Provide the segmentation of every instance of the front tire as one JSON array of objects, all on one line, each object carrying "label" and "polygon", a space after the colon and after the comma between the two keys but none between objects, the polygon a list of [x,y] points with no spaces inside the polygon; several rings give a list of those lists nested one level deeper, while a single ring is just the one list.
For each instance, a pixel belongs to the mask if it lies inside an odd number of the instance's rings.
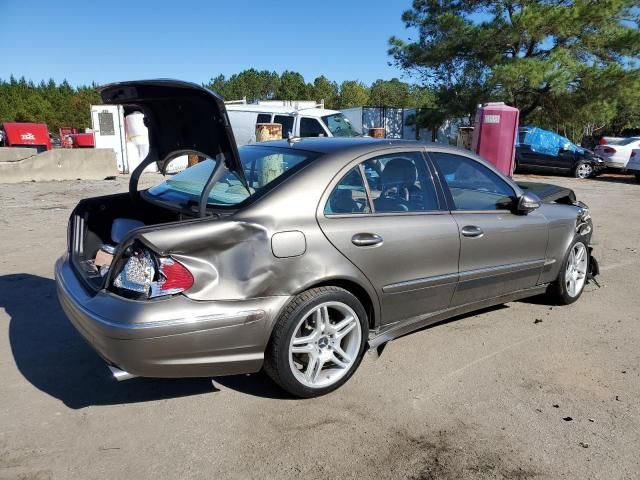
[{"label": "front tire", "polygon": [[556,304],[565,305],[573,303],[579,299],[585,287],[589,270],[589,257],[590,255],[586,240],[580,236],[574,240],[565,256],[562,266],[557,279],[550,287],[550,293]]},{"label": "front tire", "polygon": [[589,162],[580,161],[574,169],[573,174],[575,178],[580,178],[584,179],[588,178],[592,176],[594,172],[593,166]]},{"label": "front tire", "polygon": [[265,370],[272,380],[292,395],[303,398],[309,398],[324,395],[340,387],[351,377],[361,362],[368,333],[368,323],[366,311],[358,299],[348,291],[337,287],[328,286],[311,289],[296,296],[287,307],[277,321],[265,353]]}]

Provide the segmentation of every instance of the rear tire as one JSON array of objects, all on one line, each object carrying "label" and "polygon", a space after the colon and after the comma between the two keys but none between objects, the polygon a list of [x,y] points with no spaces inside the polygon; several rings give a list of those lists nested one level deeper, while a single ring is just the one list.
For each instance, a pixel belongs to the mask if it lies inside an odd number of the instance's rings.
[{"label": "rear tire", "polygon": [[635,175],[635,179],[637,183],[640,183],[640,173],[636,173]]},{"label": "rear tire", "polygon": [[550,285],[548,293],[555,304],[566,305],[576,302],[581,296],[587,281],[587,277],[589,270],[589,260],[590,254],[587,240],[583,237],[577,237],[573,241],[566,254],[556,281]]},{"label": "rear tire", "polygon": [[594,171],[593,166],[589,163],[584,161],[580,161],[575,167],[573,171],[573,176],[576,178],[580,178],[584,179],[588,178],[592,176]]},{"label": "rear tire", "polygon": [[289,304],[277,320],[265,353],[264,369],[271,379],[285,390],[296,397],[309,398],[324,395],[338,388],[348,381],[358,367],[362,359],[368,334],[368,321],[365,309],[356,297],[342,288],[327,286],[308,290],[296,296]]}]

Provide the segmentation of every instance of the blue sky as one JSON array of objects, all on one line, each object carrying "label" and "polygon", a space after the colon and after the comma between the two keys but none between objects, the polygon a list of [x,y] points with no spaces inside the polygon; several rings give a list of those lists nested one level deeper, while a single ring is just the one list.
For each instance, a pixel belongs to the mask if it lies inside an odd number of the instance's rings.
[{"label": "blue sky", "polygon": [[333,80],[358,79],[366,83],[382,78],[402,77],[402,72],[388,65],[388,39],[392,34],[405,38],[409,35],[400,18],[403,11],[410,7],[411,0],[378,0],[356,1],[323,0],[319,2],[294,1],[204,0],[184,1],[116,0],[98,1],[54,0],[0,0],[0,78],[6,79],[12,74],[36,81],[51,78],[59,82],[66,78],[73,85],[108,82],[131,79],[166,77],[203,82],[220,73],[229,75],[252,67],[280,72],[287,69],[301,72],[308,82],[322,74]]}]

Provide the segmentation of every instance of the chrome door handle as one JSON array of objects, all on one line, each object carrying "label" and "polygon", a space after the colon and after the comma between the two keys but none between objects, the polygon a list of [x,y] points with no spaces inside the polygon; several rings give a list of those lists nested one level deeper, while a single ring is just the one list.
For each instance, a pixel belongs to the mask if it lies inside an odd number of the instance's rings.
[{"label": "chrome door handle", "polygon": [[475,238],[482,237],[484,233],[482,229],[476,226],[466,226],[461,229],[461,232],[463,236]]},{"label": "chrome door handle", "polygon": [[351,240],[354,245],[359,247],[381,245],[383,242],[382,237],[376,234],[372,233],[358,233],[353,236]]}]

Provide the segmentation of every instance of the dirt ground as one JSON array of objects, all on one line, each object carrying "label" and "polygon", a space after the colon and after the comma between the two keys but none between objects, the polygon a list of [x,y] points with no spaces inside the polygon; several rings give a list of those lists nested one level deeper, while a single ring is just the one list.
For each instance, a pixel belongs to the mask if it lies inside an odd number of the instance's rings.
[{"label": "dirt ground", "polygon": [[368,355],[356,375],[341,390],[323,398],[301,401],[287,398],[262,375],[176,380],[136,379],[120,383],[110,378],[107,368],[68,323],[57,302],[52,273],[54,261],[65,249],[67,216],[80,198],[126,190],[126,179],[0,185],[0,479],[43,479],[382,478],[431,479],[486,478],[528,479],[533,478],[640,478],[640,294],[640,186],[629,177],[608,175],[592,181],[557,177],[528,177],[570,186],[593,210],[602,288],[590,285],[577,305],[552,308],[539,299],[515,302],[420,331],[392,342],[377,361]]}]

